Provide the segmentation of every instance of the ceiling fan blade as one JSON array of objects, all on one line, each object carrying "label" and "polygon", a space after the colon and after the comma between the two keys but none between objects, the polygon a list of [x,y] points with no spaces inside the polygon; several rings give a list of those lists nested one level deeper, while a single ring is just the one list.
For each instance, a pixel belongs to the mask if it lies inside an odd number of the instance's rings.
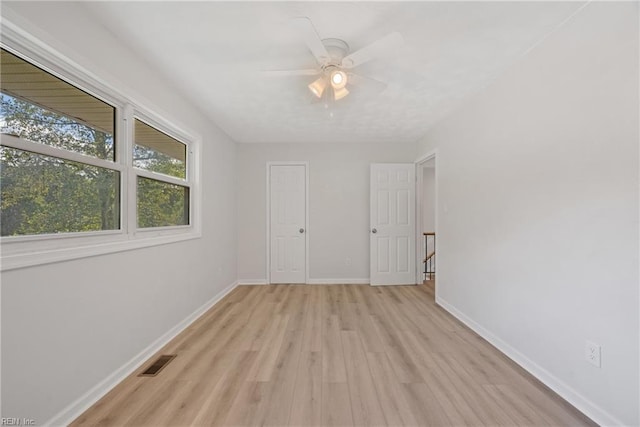
[{"label": "ceiling fan blade", "polygon": [[342,67],[346,69],[351,69],[382,55],[400,46],[405,42],[401,34],[397,32],[393,32],[345,57],[342,61]]},{"label": "ceiling fan blade", "polygon": [[263,70],[263,74],[270,76],[280,77],[283,76],[313,76],[318,75],[322,72],[317,69],[302,69],[298,70]]},{"label": "ceiling fan blade", "polygon": [[330,59],[330,56],[326,48],[322,42],[311,20],[307,17],[299,17],[293,19],[293,24],[302,36],[306,44],[317,61],[321,65],[326,65]]},{"label": "ceiling fan blade", "polygon": [[387,88],[387,84],[383,82],[373,78],[352,73],[348,73],[348,82],[356,86],[366,88],[367,91],[372,92],[378,93],[383,91]]}]

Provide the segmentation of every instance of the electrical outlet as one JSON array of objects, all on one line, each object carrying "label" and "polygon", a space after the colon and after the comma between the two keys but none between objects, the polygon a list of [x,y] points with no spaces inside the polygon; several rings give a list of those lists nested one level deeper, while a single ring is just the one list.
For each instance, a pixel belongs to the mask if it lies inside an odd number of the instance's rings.
[{"label": "electrical outlet", "polygon": [[599,368],[601,367],[601,347],[597,344],[586,340],[585,349],[585,359],[590,363]]},{"label": "electrical outlet", "polygon": [[352,262],[351,258],[349,257],[348,256],[345,260],[346,267],[347,266],[351,266]]}]

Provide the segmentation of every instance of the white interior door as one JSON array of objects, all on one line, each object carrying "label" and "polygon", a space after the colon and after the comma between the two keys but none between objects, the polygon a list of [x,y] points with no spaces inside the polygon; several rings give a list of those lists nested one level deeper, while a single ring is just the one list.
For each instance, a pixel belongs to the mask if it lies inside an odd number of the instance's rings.
[{"label": "white interior door", "polygon": [[270,283],[306,283],[306,238],[307,234],[306,225],[306,165],[298,164],[294,165],[269,165],[270,229]]},{"label": "white interior door", "polygon": [[370,195],[370,275],[371,285],[386,285],[415,284],[415,164],[371,164]]}]

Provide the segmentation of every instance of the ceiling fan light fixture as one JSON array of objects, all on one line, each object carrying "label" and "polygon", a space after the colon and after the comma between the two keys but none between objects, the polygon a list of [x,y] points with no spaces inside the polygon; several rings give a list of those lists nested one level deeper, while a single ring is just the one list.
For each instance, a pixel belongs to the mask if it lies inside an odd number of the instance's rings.
[{"label": "ceiling fan light fixture", "polygon": [[349,94],[349,92],[344,86],[340,88],[335,88],[334,86],[334,100],[336,101],[341,99],[345,97]]},{"label": "ceiling fan light fixture", "polygon": [[345,87],[347,83],[347,74],[340,70],[337,70],[332,72],[330,76],[331,84],[334,89],[341,89]]},{"label": "ceiling fan light fixture", "polygon": [[326,79],[323,77],[321,77],[316,80],[310,84],[308,86],[309,90],[318,98],[321,98],[324,91],[326,89],[327,83]]}]

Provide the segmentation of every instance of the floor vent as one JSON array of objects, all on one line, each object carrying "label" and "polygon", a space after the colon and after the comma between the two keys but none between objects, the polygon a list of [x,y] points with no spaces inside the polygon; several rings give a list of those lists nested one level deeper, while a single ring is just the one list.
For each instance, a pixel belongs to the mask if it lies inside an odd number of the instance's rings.
[{"label": "floor vent", "polygon": [[155,376],[165,367],[166,367],[169,362],[174,359],[178,355],[162,355],[150,366],[146,370],[137,376],[151,377]]}]

